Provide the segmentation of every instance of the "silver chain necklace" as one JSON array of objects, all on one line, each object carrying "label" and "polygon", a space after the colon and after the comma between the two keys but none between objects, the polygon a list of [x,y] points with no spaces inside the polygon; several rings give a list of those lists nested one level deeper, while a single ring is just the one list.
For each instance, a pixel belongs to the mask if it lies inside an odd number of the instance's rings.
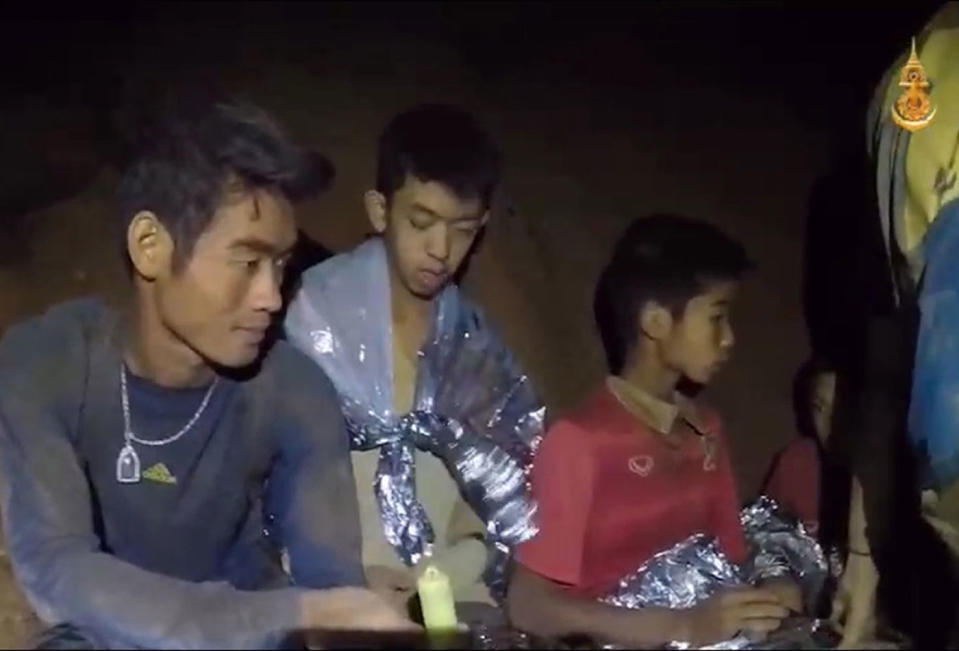
[{"label": "silver chain necklace", "polygon": [[146,446],[157,447],[166,445],[174,442],[183,436],[194,426],[205,410],[217,384],[218,378],[214,379],[207,391],[199,407],[190,419],[178,432],[164,439],[154,440],[141,439],[132,432],[125,364],[121,364],[120,374],[121,384],[121,394],[124,423],[124,444],[117,458],[116,475],[118,483],[138,483],[141,478],[141,469],[139,456],[133,446],[134,442]]}]

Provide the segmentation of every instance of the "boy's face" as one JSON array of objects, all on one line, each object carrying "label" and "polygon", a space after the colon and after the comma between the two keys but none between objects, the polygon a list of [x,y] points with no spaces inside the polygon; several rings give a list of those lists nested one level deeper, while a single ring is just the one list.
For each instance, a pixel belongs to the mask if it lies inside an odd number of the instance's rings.
[{"label": "boy's face", "polygon": [[[292,207],[282,196],[260,190],[228,195],[219,207],[206,231],[197,239],[191,255],[178,269],[173,263],[172,248],[168,234],[161,233],[159,245],[151,259],[146,259],[147,281],[153,285],[152,297],[155,313],[166,330],[202,358],[227,367],[244,367],[256,359],[273,316],[281,307],[280,287],[286,263],[297,236]],[[136,217],[130,230],[133,236],[138,226]]]},{"label": "boy's face", "polygon": [[738,288],[738,283],[734,281],[710,283],[706,290],[689,301],[681,318],[675,319],[668,335],[662,341],[662,352],[666,365],[696,383],[706,384],[730,357],[735,340],[730,320],[730,308]]},{"label": "boy's face", "polygon": [[826,443],[831,432],[831,425],[836,386],[836,373],[820,373],[813,378],[810,395],[812,418],[816,433],[822,443]]},{"label": "boy's face", "polygon": [[366,197],[367,212],[374,227],[384,238],[395,277],[411,295],[424,299],[432,299],[455,274],[468,254],[479,232],[488,219],[488,213],[480,198],[461,198],[446,186],[434,181],[423,181],[409,175],[403,186],[388,201],[380,192],[370,191]]}]

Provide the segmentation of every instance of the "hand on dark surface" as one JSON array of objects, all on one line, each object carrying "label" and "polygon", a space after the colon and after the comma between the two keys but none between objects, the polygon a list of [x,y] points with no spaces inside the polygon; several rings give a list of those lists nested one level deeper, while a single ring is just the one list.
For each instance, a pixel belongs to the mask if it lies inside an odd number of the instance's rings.
[{"label": "hand on dark surface", "polygon": [[704,645],[730,639],[742,632],[754,640],[762,639],[769,633],[779,628],[783,620],[789,615],[789,611],[773,591],[756,588],[738,588],[718,594],[703,603],[688,610],[686,640],[695,645]]},{"label": "hand on dark surface", "polygon": [[318,590],[307,592],[301,601],[303,629],[371,631],[415,632],[420,629],[388,599],[370,589],[351,587],[343,587],[324,590]]}]

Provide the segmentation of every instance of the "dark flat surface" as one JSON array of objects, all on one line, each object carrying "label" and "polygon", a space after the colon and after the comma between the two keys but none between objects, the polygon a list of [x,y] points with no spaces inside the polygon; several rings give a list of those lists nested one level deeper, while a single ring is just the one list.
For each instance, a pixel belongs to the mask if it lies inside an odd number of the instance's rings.
[{"label": "dark flat surface", "polygon": [[312,631],[305,634],[308,648],[338,649],[353,648],[380,649],[546,649],[599,648],[599,646],[584,640],[571,646],[570,641],[547,640],[531,636],[505,626],[481,626],[473,626],[469,631],[464,630],[442,635],[429,635],[424,632],[404,633],[381,633],[365,631]]},{"label": "dark flat surface", "polygon": [[467,632],[432,638],[424,633],[380,633],[365,631],[312,631],[307,634],[307,647],[311,649],[338,649],[354,648],[377,649],[435,649],[472,648],[472,636]]}]

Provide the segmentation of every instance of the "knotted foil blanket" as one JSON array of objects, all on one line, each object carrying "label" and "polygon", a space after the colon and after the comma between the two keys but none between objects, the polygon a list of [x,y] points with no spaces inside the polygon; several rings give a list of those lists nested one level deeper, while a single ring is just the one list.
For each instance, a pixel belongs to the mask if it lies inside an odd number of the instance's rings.
[{"label": "knotted foil blanket", "polygon": [[[827,562],[820,545],[807,534],[802,524],[779,507],[774,500],[764,496],[742,510],[740,517],[750,551],[748,561],[737,567],[725,557],[714,537],[697,534],[656,555],[635,572],[623,578],[614,592],[601,601],[620,607],[635,609],[646,607],[690,608],[723,590],[745,585],[754,585],[766,579],[790,575],[801,587],[808,612],[814,606],[829,574]],[[754,642],[744,635],[707,647],[717,649],[830,648],[834,641],[822,621],[800,616],[787,619],[780,629],[761,642]],[[690,648],[687,642],[673,641],[666,648],[683,649]]]},{"label": "knotted foil blanket", "polygon": [[390,283],[383,243],[375,237],[349,253],[337,256],[304,273],[300,289],[288,311],[285,327],[289,340],[320,364],[337,387],[354,450],[381,449],[374,487],[386,538],[407,565],[416,565],[435,538],[430,521],[416,496],[414,450],[420,448],[442,459],[472,508],[486,525],[487,538],[496,550],[485,577],[497,598],[504,596],[508,550],[538,533],[532,518],[536,508],[530,496],[527,478],[533,454],[543,432],[545,408],[512,357],[480,314],[451,284],[434,299],[433,330],[419,354],[413,412],[400,417],[394,413]]}]

